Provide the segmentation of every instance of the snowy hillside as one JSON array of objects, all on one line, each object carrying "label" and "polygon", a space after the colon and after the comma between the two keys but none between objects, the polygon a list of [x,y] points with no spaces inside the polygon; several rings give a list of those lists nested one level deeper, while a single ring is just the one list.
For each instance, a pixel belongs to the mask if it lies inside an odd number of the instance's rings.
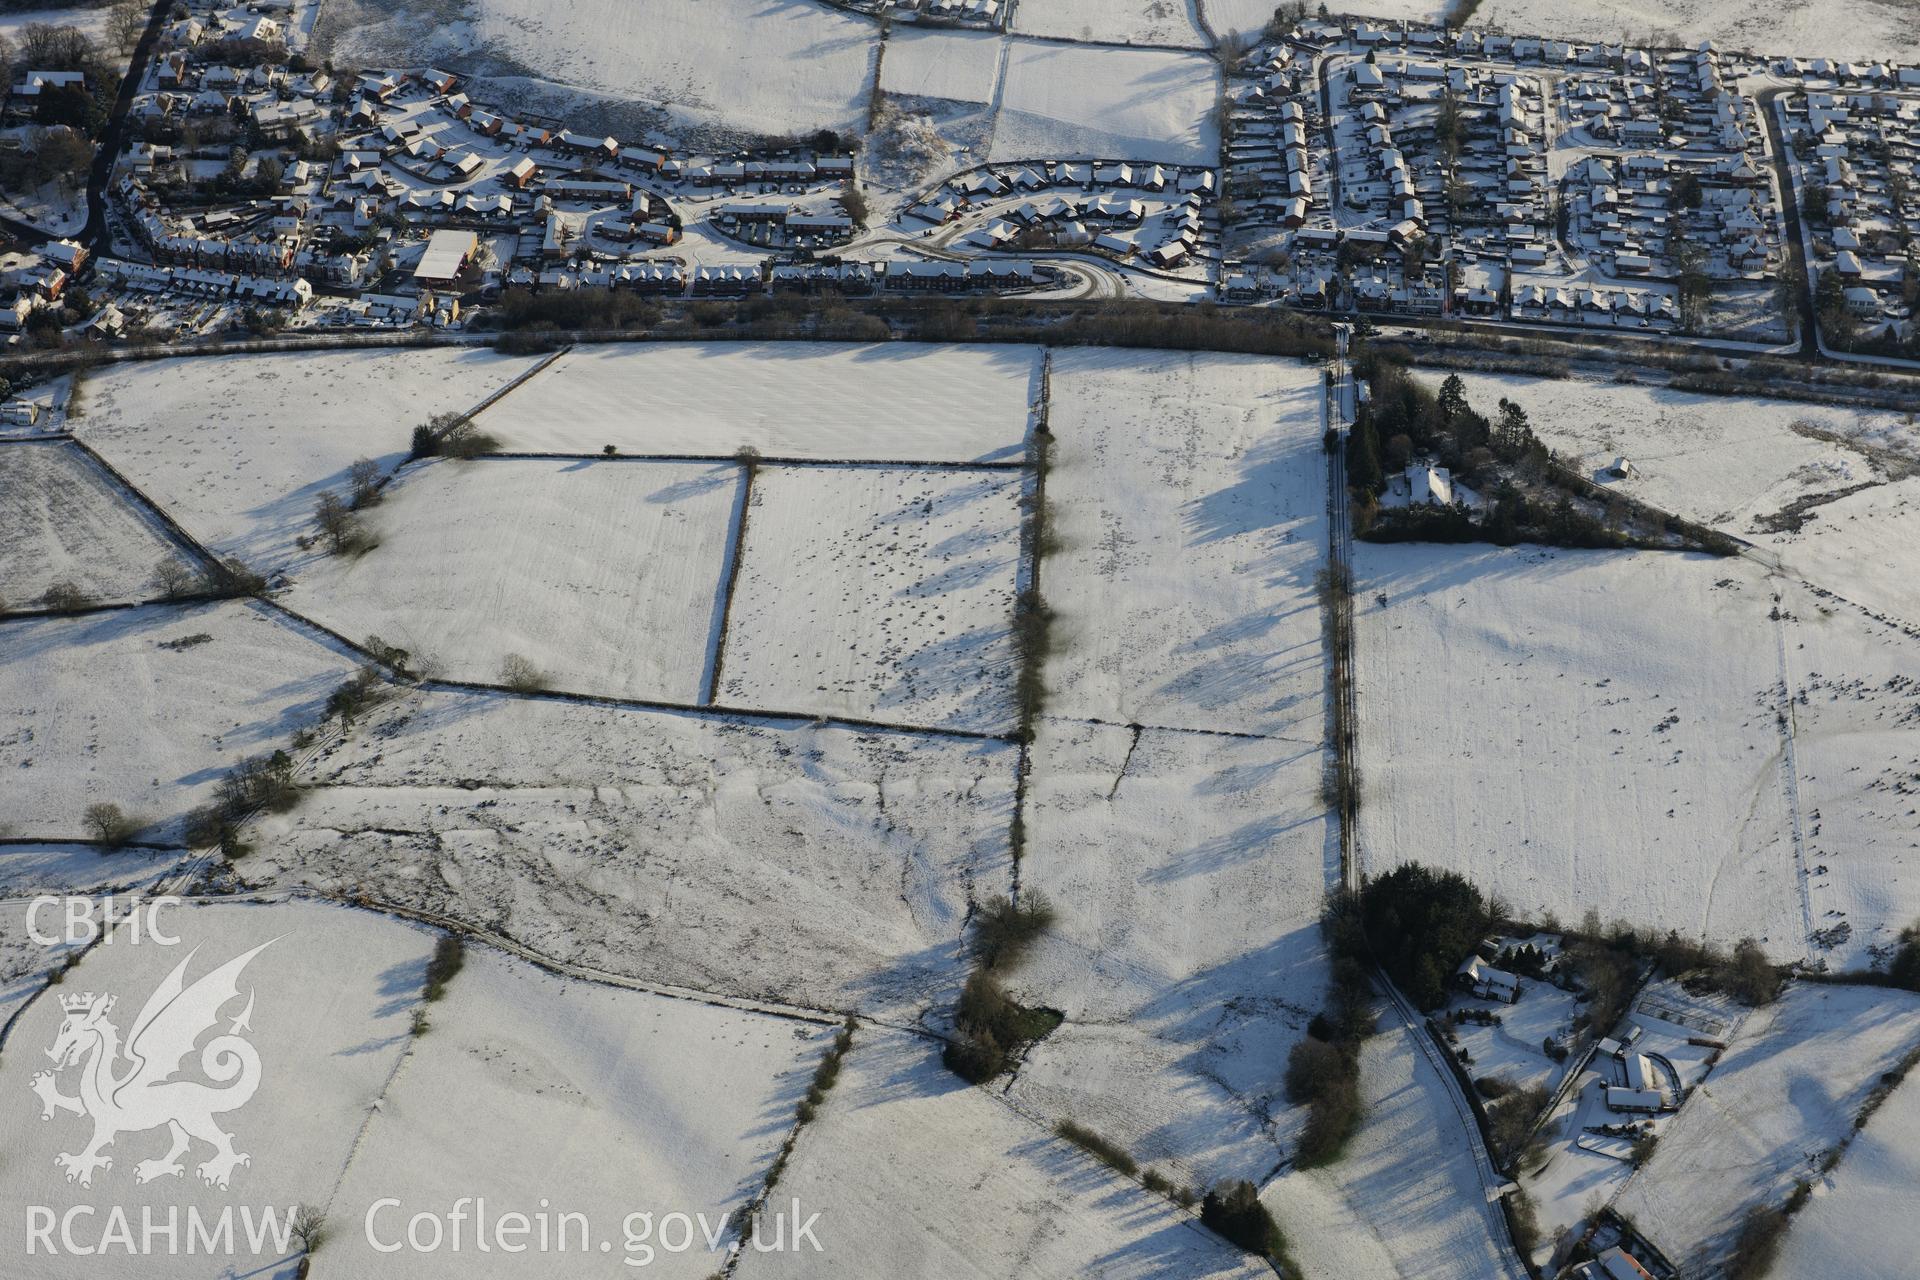
[{"label": "snowy hillside", "polygon": [[484,77],[495,93],[533,93],[541,102],[602,100],[652,106],[677,128],[782,136],[828,129],[858,131],[863,122],[878,42],[876,25],[810,0],[706,0],[694,7],[677,0],[474,0],[422,10],[393,0],[352,0],[324,14],[319,32],[332,56],[354,65],[437,65]]}]

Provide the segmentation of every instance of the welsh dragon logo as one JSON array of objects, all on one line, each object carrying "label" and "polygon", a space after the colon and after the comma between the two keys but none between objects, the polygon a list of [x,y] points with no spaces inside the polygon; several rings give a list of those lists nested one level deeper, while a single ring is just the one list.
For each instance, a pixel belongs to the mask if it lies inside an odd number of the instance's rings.
[{"label": "welsh dragon logo", "polygon": [[[90,1187],[95,1171],[111,1169],[114,1160],[102,1152],[120,1135],[167,1127],[171,1142],[166,1154],[134,1165],[139,1183],[184,1173],[182,1161],[195,1139],[212,1147],[212,1156],[197,1166],[198,1177],[211,1186],[226,1190],[235,1167],[251,1163],[213,1118],[247,1104],[258,1088],[262,1069],[257,1051],[244,1037],[254,1006],[253,991],[226,1031],[209,1040],[199,1054],[200,1071],[220,1088],[175,1076],[202,1036],[217,1025],[222,1008],[239,995],[238,976],[272,939],[185,985],[185,973],[197,949],[181,961],[147,998],[123,1044],[117,1026],[109,1018],[116,998],[91,992],[60,997],[64,1018],[49,1054],[56,1068],[35,1074],[30,1086],[42,1103],[44,1121],[63,1111],[92,1120],[94,1133],[83,1151],[55,1156],[68,1181]],[[61,1094],[55,1074],[79,1067],[78,1096]]]}]

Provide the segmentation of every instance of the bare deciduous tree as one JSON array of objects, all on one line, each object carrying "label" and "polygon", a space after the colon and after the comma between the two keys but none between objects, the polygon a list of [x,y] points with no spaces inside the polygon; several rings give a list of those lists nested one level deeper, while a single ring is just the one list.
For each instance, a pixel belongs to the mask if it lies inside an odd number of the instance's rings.
[{"label": "bare deciduous tree", "polygon": [[501,664],[501,684],[515,692],[528,693],[545,688],[546,677],[530,660],[519,654],[508,654]]},{"label": "bare deciduous tree", "polygon": [[353,508],[360,509],[377,504],[380,499],[379,483],[382,475],[380,465],[373,459],[363,457],[352,462],[348,469],[348,477],[351,488],[351,504]]},{"label": "bare deciduous tree", "polygon": [[311,1255],[317,1251],[326,1236],[326,1216],[323,1212],[308,1204],[302,1203],[297,1207],[291,1222],[291,1233],[303,1255]]},{"label": "bare deciduous tree", "polygon": [[123,846],[130,840],[136,829],[136,824],[115,804],[102,802],[89,805],[84,813],[85,825],[95,840],[110,849],[116,849]]},{"label": "bare deciduous tree", "polygon": [[315,519],[330,551],[337,556],[366,548],[366,539],[364,529],[350,508],[331,490],[320,495],[315,504]]},{"label": "bare deciduous tree", "polygon": [[117,49],[124,53],[131,52],[146,29],[150,9],[139,0],[117,0],[108,13],[107,30]]},{"label": "bare deciduous tree", "polygon": [[43,594],[42,602],[46,608],[54,610],[72,610],[86,607],[91,601],[82,588],[75,582],[63,579],[51,584]]},{"label": "bare deciduous tree", "polygon": [[193,593],[204,585],[190,567],[178,558],[169,556],[163,559],[157,564],[152,577],[152,584],[162,599],[176,600]]}]

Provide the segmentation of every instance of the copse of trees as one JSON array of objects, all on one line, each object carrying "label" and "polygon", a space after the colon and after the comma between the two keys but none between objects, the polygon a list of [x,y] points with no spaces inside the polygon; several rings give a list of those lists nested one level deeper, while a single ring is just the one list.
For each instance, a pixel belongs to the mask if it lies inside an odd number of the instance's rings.
[{"label": "copse of trees", "polygon": [[1920,926],[1907,926],[1899,936],[1899,946],[1889,967],[1889,976],[1893,985],[1909,990],[1920,991]]},{"label": "copse of trees", "polygon": [[610,330],[651,327],[661,321],[659,306],[630,291],[580,289],[568,291],[547,290],[542,292],[516,287],[503,292],[491,321],[498,329]]},{"label": "copse of trees", "polygon": [[1055,1011],[1023,1007],[1006,992],[998,974],[1016,963],[1055,917],[1052,907],[1038,894],[1028,894],[1017,903],[1008,897],[991,898],[976,914],[972,944],[977,966],[963,989],[954,1014],[955,1035],[942,1054],[946,1066],[972,1083],[982,1083],[1004,1072],[1025,1046],[1051,1032],[1061,1019]]},{"label": "copse of trees", "polygon": [[1219,1184],[1207,1193],[1201,1205],[1201,1222],[1225,1239],[1247,1251],[1282,1264],[1287,1274],[1298,1275],[1300,1270],[1291,1261],[1283,1233],[1271,1214],[1259,1199],[1257,1190],[1250,1181],[1242,1179]]},{"label": "copse of trees", "polygon": [[1533,1122],[1546,1108],[1550,1095],[1543,1086],[1537,1084],[1515,1089],[1502,1080],[1504,1087],[1486,1106],[1488,1133],[1496,1158],[1504,1164],[1519,1157],[1533,1127]]},{"label": "copse of trees", "polygon": [[1459,874],[1409,863],[1369,882],[1358,897],[1358,921],[1369,949],[1389,977],[1422,1011],[1432,1011],[1445,1003],[1447,978],[1472,954],[1494,920],[1479,890]]},{"label": "copse of trees", "polygon": [[1026,1046],[1051,1032],[1061,1022],[1058,1014],[1048,1010],[1028,1008],[1015,1001],[992,971],[981,969],[970,975],[956,1006],[954,1018],[956,1033],[943,1052],[944,1065],[971,1083],[983,1083],[1006,1071]]},{"label": "copse of trees", "polygon": [[[1471,406],[1459,375],[1449,375],[1436,392],[1413,377],[1396,355],[1368,348],[1355,364],[1372,391],[1348,435],[1348,484],[1360,496],[1355,525],[1368,540],[1461,542],[1487,540],[1506,546],[1525,540],[1558,546],[1606,549],[1637,545],[1665,545],[1664,534],[1675,533],[1699,549],[1722,555],[1735,553],[1738,545],[1722,533],[1647,507],[1616,491],[1608,492],[1555,461],[1521,405],[1502,397],[1491,419]],[[1415,451],[1434,455],[1459,477],[1481,488],[1492,500],[1485,517],[1454,507],[1407,508],[1376,524],[1371,499],[1384,489],[1388,472],[1403,469]],[[1563,491],[1557,498],[1529,497],[1514,477],[1538,479]],[[1574,501],[1575,495],[1608,505],[1604,520]],[[1651,534],[1628,531],[1630,519],[1652,527]]]},{"label": "copse of trees", "polygon": [[1361,1042],[1374,1031],[1373,990],[1367,967],[1368,948],[1354,901],[1341,897],[1323,921],[1333,959],[1327,1006],[1310,1020],[1307,1038],[1297,1043],[1290,1052],[1284,1083],[1289,1101],[1310,1108],[1294,1158],[1300,1167],[1318,1167],[1336,1159],[1360,1124],[1363,1109],[1359,1089],[1359,1062]]},{"label": "copse of trees", "polygon": [[1725,1269],[1726,1280],[1759,1280],[1770,1270],[1784,1240],[1789,1226],[1790,1215],[1780,1207],[1756,1206],[1749,1210],[1735,1239],[1734,1249]]},{"label": "copse of trees", "polygon": [[448,933],[440,936],[427,965],[423,993],[425,1001],[432,1002],[441,999],[449,982],[464,966],[464,944],[460,935]]},{"label": "copse of trees", "polygon": [[1303,1128],[1296,1152],[1296,1165],[1304,1169],[1326,1165],[1338,1156],[1358,1126],[1362,1111],[1358,1075],[1358,1041],[1333,1042],[1310,1035],[1291,1049],[1284,1080],[1289,1102],[1309,1107],[1307,1124]]},{"label": "copse of trees", "polygon": [[333,491],[323,491],[315,501],[315,522],[328,550],[335,555],[358,554],[370,549],[374,543],[351,505]]},{"label": "copse of trees", "polygon": [[[1375,479],[1366,459],[1381,461],[1388,457],[1387,443],[1404,436],[1406,443],[1390,451],[1403,459],[1415,450],[1437,456],[1443,464],[1469,478],[1484,478],[1495,460],[1512,465],[1527,462],[1546,463],[1550,454],[1533,430],[1524,408],[1502,397],[1496,416],[1490,419],[1468,402],[1462,378],[1451,373],[1436,391],[1414,377],[1396,357],[1371,348],[1358,359],[1355,370],[1369,382],[1370,398],[1355,420],[1348,461],[1350,484],[1374,494],[1384,487],[1384,472]],[[1356,474],[1356,454],[1369,475]]]},{"label": "copse of trees", "polygon": [[175,556],[168,555],[158,561],[149,581],[162,600],[178,600],[201,596],[228,598],[260,595],[267,589],[265,579],[242,562],[234,558],[210,563],[200,570]]},{"label": "copse of trees", "polygon": [[84,137],[70,129],[33,126],[23,132],[18,147],[0,150],[0,189],[19,192],[35,191],[57,178],[67,191],[76,191],[83,184],[92,155],[92,148]]},{"label": "copse of trees", "polygon": [[81,586],[71,580],[62,579],[48,585],[41,598],[41,603],[47,609],[57,611],[71,611],[88,607],[95,602]]},{"label": "copse of trees", "polygon": [[446,412],[434,416],[426,422],[415,426],[411,434],[411,457],[416,459],[434,456],[444,456],[460,459],[471,459],[499,451],[500,443],[497,438],[481,429],[468,415],[458,412]]},{"label": "copse of trees", "polygon": [[1037,891],[1028,891],[1017,904],[1009,897],[1001,895],[991,898],[977,911],[974,922],[973,948],[981,963],[988,969],[1000,968],[1017,962],[1031,945],[1055,920],[1055,911],[1045,897]]},{"label": "copse of trees", "polygon": [[325,707],[328,717],[337,717],[346,725],[350,726],[352,722],[383,700],[389,690],[378,667],[369,663],[363,665],[329,695]]},{"label": "copse of trees", "polygon": [[294,762],[285,750],[244,759],[219,780],[210,803],[187,814],[185,838],[192,847],[217,846],[229,860],[243,856],[249,849],[238,832],[247,815],[259,809],[280,813],[292,807],[299,795],[294,779]]},{"label": "copse of trees", "polygon": [[123,74],[118,57],[106,54],[86,32],[68,25],[37,22],[28,24],[19,31],[17,48],[0,37],[0,69],[10,81],[22,70],[79,71],[86,77],[81,84],[44,87],[33,101],[35,123],[57,134],[62,126],[88,138],[96,137],[106,123]]},{"label": "copse of trees", "polygon": [[1769,960],[1757,940],[1744,937],[1728,952],[1670,930],[1663,935],[1622,923],[1603,928],[1596,911],[1589,911],[1579,928],[1566,931],[1564,952],[1586,1002],[1578,1023],[1596,1034],[1607,1034],[1624,1016],[1644,970],[1650,965],[1694,988],[1720,991],[1751,1007],[1767,1004],[1777,997],[1786,972]]}]

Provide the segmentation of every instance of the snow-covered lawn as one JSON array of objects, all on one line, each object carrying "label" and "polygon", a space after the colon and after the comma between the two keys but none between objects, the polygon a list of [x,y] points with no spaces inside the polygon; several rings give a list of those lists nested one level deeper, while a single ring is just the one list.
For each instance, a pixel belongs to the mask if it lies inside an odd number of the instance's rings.
[{"label": "snow-covered lawn", "polygon": [[[85,227],[88,215],[84,182],[76,175],[67,174],[54,178],[33,191],[19,191],[0,194],[0,212],[30,224],[48,236],[65,237],[78,235]],[[17,15],[0,15],[0,36],[4,36],[4,19]]]},{"label": "snow-covered lawn", "polygon": [[1537,1085],[1552,1090],[1564,1075],[1566,1064],[1557,1063],[1544,1052],[1543,1042],[1549,1037],[1559,1041],[1568,1038],[1576,1009],[1575,996],[1544,980],[1523,979],[1523,995],[1516,1004],[1474,999],[1454,999],[1447,1010],[1482,1011],[1500,1019],[1499,1026],[1463,1021],[1449,1028],[1453,1042],[1468,1054],[1471,1061],[1463,1064],[1472,1078],[1496,1077],[1520,1088]]},{"label": "snow-covered lawn", "polygon": [[700,1241],[685,1253],[627,1251],[621,1223],[632,1213],[704,1215],[716,1227],[758,1190],[832,1030],[827,1027],[553,976],[485,947],[469,947],[464,967],[430,1011],[430,1031],[418,1039],[361,1141],[332,1207],[343,1229],[314,1268],[319,1275],[382,1275],[400,1258],[407,1277],[530,1275],[529,1255],[478,1254],[469,1236],[462,1251],[376,1253],[361,1226],[382,1197],[404,1196],[405,1206],[374,1211],[381,1243],[401,1240],[413,1211],[443,1211],[462,1197],[483,1197],[490,1220],[518,1212],[537,1222],[543,1208],[587,1215],[595,1240],[612,1239],[612,1256],[551,1257],[544,1266],[565,1274],[709,1276],[723,1263]]},{"label": "snow-covered lawn", "polygon": [[408,455],[411,429],[439,412],[467,410],[534,363],[530,359],[462,349],[372,350],[300,354],[215,356],[125,364],[93,372],[83,381],[74,431],[198,539],[223,554],[237,554],[261,571],[277,569],[299,556],[293,539],[312,532],[313,505],[322,490],[345,491],[347,466],[357,458],[371,457],[390,470]]},{"label": "snow-covered lawn", "polygon": [[1009,43],[1005,37],[991,32],[931,28],[918,30],[896,27],[889,36],[881,69],[881,87],[889,94],[911,98],[931,98],[983,104],[993,102]]},{"label": "snow-covered lawn", "polygon": [[1212,164],[1218,161],[1220,142],[1213,112],[1219,86],[1219,66],[1210,57],[1197,53],[1094,47],[1014,40],[1009,53],[1000,107],[989,158],[995,160],[1091,158],[1145,160],[1184,164]]},{"label": "snow-covered lawn", "polygon": [[598,454],[607,443],[635,454],[725,456],[747,446],[770,458],[949,462],[1017,459],[1022,455],[1039,386],[1040,351],[1033,347],[724,343],[614,345],[577,348],[482,413],[478,421],[510,450]]},{"label": "snow-covered lawn", "polygon": [[1023,34],[1115,43],[1170,45],[1186,48],[1206,48],[1208,43],[1196,23],[1193,0],[1022,0],[1015,11],[1014,29]]},{"label": "snow-covered lawn", "polygon": [[802,1130],[796,1152],[775,1194],[779,1204],[796,1197],[808,1211],[819,1211],[822,1252],[746,1253],[735,1274],[739,1280],[826,1276],[836,1280],[889,1280],[906,1275],[971,1280],[1016,1276],[1099,1276],[1112,1280],[1270,1276],[1271,1270],[1199,1226],[1196,1218],[1103,1167],[981,1089],[968,1087],[940,1064],[938,1046],[918,1038],[869,1027],[858,1035],[837,1083],[813,1124]]},{"label": "snow-covered lawn", "polygon": [[1920,1043],[1920,995],[1884,988],[1804,984],[1791,987],[1781,1000],[1748,1016],[1718,1067],[1664,1129],[1654,1157],[1630,1182],[1615,1203],[1670,1259],[1706,1265],[1725,1258],[1742,1213],[1753,1204],[1779,1205],[1798,1178],[1817,1179],[1822,1157],[1845,1137],[1863,1100],[1887,1070]]},{"label": "snow-covered lawn", "polygon": [[[124,942],[94,948],[53,994],[99,993],[117,998],[108,1018],[126,1038],[149,994],[184,960],[186,984],[264,944],[238,978],[238,995],[220,1008],[219,1031],[224,1034],[246,1011],[244,1037],[259,1054],[258,1088],[244,1104],[215,1118],[250,1162],[233,1170],[228,1190],[209,1188],[197,1174],[213,1149],[196,1140],[179,1174],[137,1183],[137,1165],[166,1155],[169,1140],[165,1128],[122,1132],[107,1150],[112,1167],[95,1173],[89,1188],[66,1182],[54,1156],[83,1151],[92,1128],[86,1119],[63,1113],[43,1122],[28,1080],[50,1064],[41,1051],[53,1045],[64,1015],[59,1000],[44,997],[30,1006],[13,1029],[0,1070],[0,1149],[0,1196],[9,1206],[46,1205],[58,1214],[80,1203],[102,1206],[93,1219],[80,1218],[82,1239],[105,1231],[107,1205],[124,1209],[138,1234],[143,1206],[164,1222],[170,1207],[182,1213],[181,1250],[74,1265],[72,1257],[29,1262],[25,1276],[105,1275],[203,1278],[219,1272],[251,1273],[285,1254],[273,1249],[254,1255],[236,1224],[239,1253],[230,1260],[188,1255],[184,1245],[187,1206],[212,1219],[224,1205],[273,1206],[282,1216],[295,1204],[325,1205],[354,1148],[357,1135],[405,1048],[433,935],[379,916],[313,903],[231,904],[175,908],[164,917],[179,946]],[[0,1253],[16,1269],[26,1255],[26,1215],[15,1211],[0,1222]],[[181,1077],[231,1088],[203,1069],[200,1054],[187,1052]],[[76,1094],[79,1072],[70,1068],[54,1081],[65,1095]]]},{"label": "snow-covered lawn", "polygon": [[554,689],[690,703],[703,699],[709,647],[717,635],[721,592],[742,470],[732,465],[651,462],[438,461],[405,472],[364,520],[379,547],[358,557],[318,557],[303,570],[287,604],[356,640],[371,634],[410,650],[415,664],[433,663],[449,678],[496,683],[509,653],[529,658]]},{"label": "snow-covered lawn", "polygon": [[718,702],[728,706],[845,715],[905,724],[1001,731],[1012,728],[1015,664],[1010,624],[1019,580],[1021,474],[1009,472],[924,471],[874,467],[762,467],[754,480],[721,668]]},{"label": "snow-covered lawn", "polygon": [[1773,589],[1756,567],[1744,561],[1664,553],[1614,553],[1362,543],[1355,558],[1361,845],[1367,870],[1376,873],[1413,859],[1460,871],[1525,918],[1579,919],[1586,910],[1727,943],[1751,934],[1781,959],[1802,957],[1808,949],[1783,753],[1780,633],[1769,617]]},{"label": "snow-covered lawn", "polygon": [[151,577],[161,560],[179,560],[178,552],[155,519],[132,503],[109,477],[81,451],[68,444],[21,443],[0,447],[0,599],[13,609],[33,606],[54,582],[73,582],[93,602],[122,602],[152,596]]},{"label": "snow-covered lawn", "polygon": [[1365,1042],[1361,1058],[1362,1126],[1335,1164],[1317,1170],[1289,1172],[1268,1186],[1262,1198],[1289,1237],[1295,1256],[1322,1273],[1360,1280],[1395,1280],[1406,1275],[1428,1280],[1487,1280],[1524,1274],[1502,1264],[1504,1227],[1498,1206],[1488,1204],[1466,1144],[1466,1121],[1451,1104],[1443,1081],[1411,1038],[1420,1033],[1383,1018],[1382,1032]]},{"label": "snow-covered lawn", "polygon": [[220,773],[244,757],[285,747],[294,732],[319,720],[326,697],[354,667],[352,662],[283,623],[255,604],[230,603],[189,607],[157,606],[71,618],[0,623],[0,767],[8,781],[0,791],[0,823],[17,835],[64,839],[84,836],[83,811],[96,801],[115,804],[142,826],[145,838],[175,838],[180,816],[209,797]]},{"label": "snow-covered lawn", "polygon": [[1843,1275],[1852,1280],[1903,1280],[1911,1275],[1920,1247],[1913,1211],[1913,1189],[1920,1184],[1920,1092],[1911,1081],[1897,1088],[1854,1139],[1838,1168],[1813,1183],[1813,1199],[1795,1218],[1778,1263],[1778,1274],[1792,1276]]},{"label": "snow-covered lawn", "polygon": [[1128,729],[1046,721],[1033,747],[1022,888],[1046,895],[1059,917],[1011,982],[1024,1001],[1063,1011],[1067,1023],[1029,1052],[1012,1093],[1049,1118],[1076,1118],[1121,1143],[1139,1159],[1204,1187],[1221,1178],[1262,1178],[1288,1154],[1305,1114],[1285,1103],[1280,1081],[1287,1053],[1324,997],[1328,969],[1317,922],[1325,886],[1337,878],[1337,847],[1317,796],[1324,758],[1320,745],[1148,730],[1135,739]]},{"label": "snow-covered lawn", "polygon": [[314,786],[291,814],[265,821],[244,872],[250,880],[355,890],[474,923],[551,956],[658,983],[820,1007],[916,1008],[950,1001],[963,960],[960,944],[969,903],[1008,888],[1007,827],[1016,754],[1011,746],[819,728],[804,722],[765,723],[473,694],[431,694],[395,701],[318,759],[308,775]]},{"label": "snow-covered lawn", "polygon": [[[1576,459],[1581,471],[1666,510],[1724,529],[1779,554],[1790,571],[1863,604],[1920,623],[1920,443],[1920,423],[1912,413],[1868,411],[1753,397],[1710,396],[1642,385],[1477,374],[1463,375],[1469,400],[1489,415],[1502,395],[1525,407],[1536,430],[1551,447]],[[1768,532],[1765,521],[1804,501],[1861,487],[1867,488],[1809,508],[1802,529]],[[1603,473],[1621,455],[1631,460],[1637,474],[1619,480]]]},{"label": "snow-covered lawn", "polygon": [[1494,30],[1598,43],[1628,42],[1691,49],[1708,39],[1723,51],[1747,51],[1763,55],[1910,62],[1920,56],[1909,9],[1900,4],[1865,0],[1825,0],[1812,4],[1758,6],[1738,0],[1671,0],[1653,7],[1638,0],[1600,0],[1575,4],[1568,0],[1488,0],[1474,14],[1474,25]]},{"label": "snow-covered lawn", "polygon": [[1054,355],[1049,426],[1055,438],[1046,495],[1057,546],[1043,561],[1040,589],[1055,613],[1054,655],[1048,663],[1049,712],[1115,722],[1286,735],[1304,742],[1320,742],[1325,671],[1314,576],[1324,562],[1326,485],[1319,435],[1317,372],[1298,363],[1232,355],[1075,349]]}]

